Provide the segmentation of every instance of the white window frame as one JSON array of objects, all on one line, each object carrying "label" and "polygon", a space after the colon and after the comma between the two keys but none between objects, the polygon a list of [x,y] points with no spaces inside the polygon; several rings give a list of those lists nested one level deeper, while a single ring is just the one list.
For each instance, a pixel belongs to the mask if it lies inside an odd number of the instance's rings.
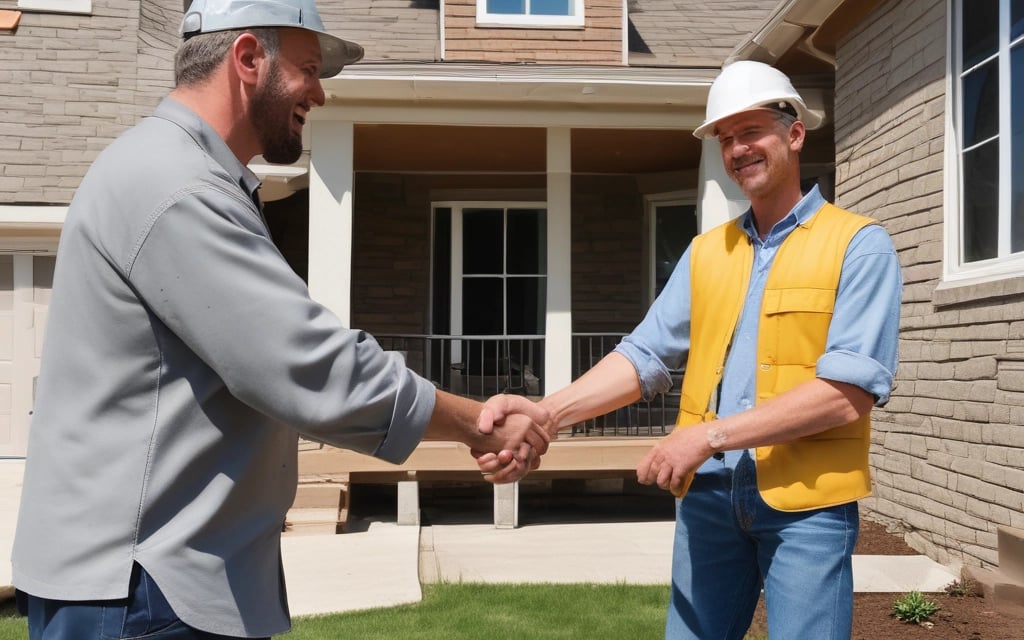
[{"label": "white window frame", "polygon": [[[476,21],[478,26],[546,28],[582,28],[584,24],[584,0],[570,0],[571,14],[566,16],[522,14],[506,14],[488,13],[487,8],[487,0],[477,0],[476,7]],[[525,0],[527,8],[532,0]]]},{"label": "white window frame", "polygon": [[[945,188],[945,253],[942,288],[953,286],[975,284],[1015,277],[1024,276],[1024,252],[1010,253],[1010,230],[1012,183],[1011,168],[1012,144],[1001,144],[999,163],[999,232],[997,257],[968,263],[963,260],[962,241],[963,191],[962,111],[960,98],[961,56],[961,11],[966,0],[949,0],[947,15],[947,70]],[[1011,133],[1010,49],[1009,32],[1010,3],[1004,0],[1000,4],[1000,28],[998,49],[1000,98],[999,137],[1009,141]],[[1018,105],[1017,109],[1024,109],[1024,105]]]},{"label": "white window frame", "polygon": [[[696,189],[645,195],[645,226],[646,234],[645,243],[646,263],[647,268],[645,292],[647,305],[652,304],[655,298],[656,278],[656,212],[658,207],[669,206],[698,206],[698,195]],[[697,232],[700,233],[699,220]]]},{"label": "white window frame", "polygon": [[[489,209],[548,209],[548,203],[541,201],[436,201],[431,203],[431,212],[441,208],[451,209],[451,241],[450,250],[451,254],[450,281],[450,318],[449,331],[451,335],[462,335],[462,322],[463,296],[462,291],[463,264],[462,245],[463,223],[463,210],[468,209],[484,208]],[[452,357],[457,356],[456,350],[461,348],[461,341],[452,340]],[[502,335],[508,335],[506,323],[508,318],[504,318]],[[547,280],[550,274],[544,274],[543,278]],[[435,279],[442,274],[434,274]]]},{"label": "white window frame", "polygon": [[92,15],[92,0],[18,0],[17,9],[25,11]]}]

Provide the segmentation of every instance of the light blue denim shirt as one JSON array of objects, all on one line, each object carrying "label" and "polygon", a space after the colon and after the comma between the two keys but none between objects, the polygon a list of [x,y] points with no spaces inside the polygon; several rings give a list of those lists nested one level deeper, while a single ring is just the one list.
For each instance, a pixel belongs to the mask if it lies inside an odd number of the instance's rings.
[{"label": "light blue denim shirt", "polygon": [[[875,395],[877,407],[888,401],[896,366],[902,280],[897,255],[888,233],[880,225],[869,225],[858,232],[851,241],[845,254],[825,352],[816,363],[816,375],[821,378],[857,385]],[[810,218],[826,202],[815,186],[801,200],[788,215],[774,226],[763,240],[757,235],[750,209],[735,222],[750,236],[754,249],[754,259],[746,299],[726,362],[717,414],[724,417],[752,408],[755,403],[756,349],[761,303],[766,280],[777,251],[792,230]],[[690,248],[686,249],[663,291],[652,305],[643,321],[615,348],[636,367],[645,400],[668,390],[671,384],[670,369],[680,368],[685,362],[690,347]]]}]

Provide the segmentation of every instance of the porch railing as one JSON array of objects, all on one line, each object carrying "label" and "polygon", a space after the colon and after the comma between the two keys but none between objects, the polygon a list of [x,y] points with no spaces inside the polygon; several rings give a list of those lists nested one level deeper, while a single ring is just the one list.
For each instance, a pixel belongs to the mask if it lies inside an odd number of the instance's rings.
[{"label": "porch railing", "polygon": [[[650,401],[640,401],[604,415],[573,425],[572,436],[657,436],[669,433],[676,421],[679,408],[680,390],[682,371],[672,371],[673,383],[669,392],[657,396]],[[622,333],[573,333],[573,356],[572,375],[575,380],[609,354],[626,334]]]},{"label": "porch railing", "polygon": [[[546,393],[543,377],[545,336],[541,335],[509,336],[485,335],[394,334],[374,334],[383,349],[402,352],[408,366],[443,390],[480,399],[499,393],[513,393],[540,398]],[[573,425],[569,434],[574,437],[597,436],[656,436],[668,433],[675,421],[679,405],[679,378],[682,372],[675,372],[673,390],[648,402],[639,402],[602,416]],[[577,333],[572,336],[572,374],[574,381],[613,349],[624,334],[602,333]]]}]

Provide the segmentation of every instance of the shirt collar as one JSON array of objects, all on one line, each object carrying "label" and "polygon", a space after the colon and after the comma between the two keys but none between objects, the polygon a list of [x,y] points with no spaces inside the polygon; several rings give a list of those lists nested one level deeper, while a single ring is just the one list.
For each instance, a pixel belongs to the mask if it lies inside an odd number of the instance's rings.
[{"label": "shirt collar", "polygon": [[153,115],[176,124],[188,133],[202,149],[208,153],[256,203],[256,190],[260,187],[260,180],[247,166],[241,163],[217,132],[192,110],[170,97],[166,97],[159,104]]},{"label": "shirt collar", "polygon": [[[825,203],[818,186],[814,184],[804,195],[787,216],[775,224],[766,236],[766,241],[773,236],[784,235],[797,226],[806,223]],[[759,237],[754,222],[752,209],[748,208],[744,214],[739,218],[737,224],[753,241]]]}]

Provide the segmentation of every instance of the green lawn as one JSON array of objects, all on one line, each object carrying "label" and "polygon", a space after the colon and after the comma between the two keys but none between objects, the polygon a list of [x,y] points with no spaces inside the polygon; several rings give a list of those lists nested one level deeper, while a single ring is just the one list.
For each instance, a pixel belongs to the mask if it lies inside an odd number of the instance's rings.
[{"label": "green lawn", "polygon": [[492,585],[461,583],[425,585],[423,602],[413,605],[330,616],[297,619],[288,640],[300,640],[357,638],[361,640],[478,640],[483,638],[620,640],[624,639],[663,639],[665,614],[669,595],[669,586],[601,585],[582,584],[562,585]]},{"label": "green lawn", "polygon": [[[479,640],[483,638],[620,640],[624,639],[663,639],[665,614],[669,595],[669,586],[601,585],[580,584],[566,585],[491,585],[460,583],[445,583],[424,586],[424,599],[420,604],[334,615],[294,619],[293,632],[281,637],[288,640],[343,640],[349,638],[363,640]],[[22,640],[27,637],[25,620],[17,616],[12,606],[0,608],[0,640]]]}]

